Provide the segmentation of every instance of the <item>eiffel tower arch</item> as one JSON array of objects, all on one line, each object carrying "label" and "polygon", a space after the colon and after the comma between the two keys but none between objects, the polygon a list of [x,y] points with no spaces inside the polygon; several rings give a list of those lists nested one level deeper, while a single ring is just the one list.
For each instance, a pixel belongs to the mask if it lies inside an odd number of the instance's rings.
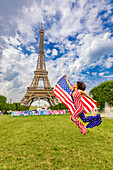
[{"label": "eiffel tower arch", "polygon": [[31,106],[31,104],[35,101],[40,100],[44,100],[48,102],[50,106],[51,107],[59,102],[57,98],[53,95],[53,86],[52,88],[48,78],[48,71],[46,71],[45,57],[44,52],[44,30],[42,25],[41,24],[40,35],[40,39],[39,50],[37,63],[36,70],[34,72],[34,77],[31,83],[30,87],[27,87],[27,91],[23,98],[21,99],[20,104],[26,106]]}]

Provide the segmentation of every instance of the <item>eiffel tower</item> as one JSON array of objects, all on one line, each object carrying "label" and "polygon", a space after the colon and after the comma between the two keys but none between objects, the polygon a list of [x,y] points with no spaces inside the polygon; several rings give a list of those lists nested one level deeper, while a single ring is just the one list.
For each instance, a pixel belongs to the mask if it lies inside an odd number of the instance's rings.
[{"label": "eiffel tower", "polygon": [[51,108],[53,104],[54,105],[58,103],[58,99],[53,95],[53,88],[52,88],[48,78],[48,72],[46,70],[45,58],[44,51],[44,43],[43,39],[44,33],[43,25],[41,25],[40,34],[40,43],[39,48],[38,59],[37,64],[36,71],[34,71],[34,77],[30,86],[31,87],[27,87],[27,91],[23,98],[21,99],[20,104],[26,106],[30,107],[32,103],[37,100],[44,100],[48,102]]}]

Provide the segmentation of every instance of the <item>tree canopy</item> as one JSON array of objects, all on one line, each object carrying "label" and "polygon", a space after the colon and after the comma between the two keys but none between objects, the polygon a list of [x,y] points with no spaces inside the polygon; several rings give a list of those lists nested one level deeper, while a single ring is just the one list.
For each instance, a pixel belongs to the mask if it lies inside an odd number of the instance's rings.
[{"label": "tree canopy", "polygon": [[7,98],[5,96],[1,95],[0,96],[0,103],[6,103]]},{"label": "tree canopy", "polygon": [[7,98],[5,96],[1,95],[0,96],[0,110],[4,110],[5,106],[6,106],[6,102]]},{"label": "tree canopy", "polygon": [[26,111],[28,108],[25,106],[21,106],[20,103],[6,103],[7,98],[5,96],[1,95],[0,96],[0,110],[4,111],[4,109],[7,113],[7,110],[18,111],[22,110],[20,111]]},{"label": "tree canopy", "polygon": [[109,80],[109,81],[104,82],[100,84],[96,87],[94,87],[91,91],[90,89],[89,95],[98,102],[98,106],[101,110],[102,109],[105,107],[105,102],[107,102],[111,105],[113,105],[113,80]]}]

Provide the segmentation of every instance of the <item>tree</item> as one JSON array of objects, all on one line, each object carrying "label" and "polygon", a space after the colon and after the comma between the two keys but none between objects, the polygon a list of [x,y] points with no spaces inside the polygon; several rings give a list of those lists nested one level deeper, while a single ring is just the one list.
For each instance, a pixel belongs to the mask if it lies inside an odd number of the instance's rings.
[{"label": "tree", "polygon": [[101,110],[102,109],[105,107],[105,102],[107,102],[111,105],[113,105],[113,80],[109,80],[111,81],[107,81],[102,83],[96,87],[94,87],[91,91],[90,89],[89,95],[98,102],[98,106]]},{"label": "tree", "polygon": [[5,107],[7,98],[5,96],[1,95],[0,96],[0,110],[2,110],[3,111]]},{"label": "tree", "polygon": [[27,106],[21,106],[20,103],[14,103],[15,107],[16,105],[16,110],[19,111],[24,111],[28,110]]},{"label": "tree", "polygon": [[14,103],[15,107],[16,105],[16,110],[19,111],[20,111],[20,103]]},{"label": "tree", "polygon": [[15,110],[20,111],[24,111],[28,110],[27,106],[21,106],[20,103],[11,103],[13,104],[9,103],[6,103],[7,98],[5,96],[1,95],[0,96],[0,110],[4,111],[4,109],[6,114],[8,110],[17,111]]},{"label": "tree", "polygon": [[16,109],[16,108],[15,104],[7,103],[6,102],[5,110],[10,110],[15,111]]}]

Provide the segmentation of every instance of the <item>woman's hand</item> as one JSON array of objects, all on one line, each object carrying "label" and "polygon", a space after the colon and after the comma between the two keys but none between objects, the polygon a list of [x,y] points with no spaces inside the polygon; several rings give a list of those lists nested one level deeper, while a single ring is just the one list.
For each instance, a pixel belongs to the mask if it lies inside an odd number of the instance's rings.
[{"label": "woman's hand", "polygon": [[97,103],[97,101],[93,99],[94,102]]},{"label": "woman's hand", "polygon": [[65,78],[67,81],[67,76],[65,74]]},{"label": "woman's hand", "polygon": [[67,76],[65,74],[65,78],[68,85],[71,90],[73,90],[73,88],[68,80]]}]

